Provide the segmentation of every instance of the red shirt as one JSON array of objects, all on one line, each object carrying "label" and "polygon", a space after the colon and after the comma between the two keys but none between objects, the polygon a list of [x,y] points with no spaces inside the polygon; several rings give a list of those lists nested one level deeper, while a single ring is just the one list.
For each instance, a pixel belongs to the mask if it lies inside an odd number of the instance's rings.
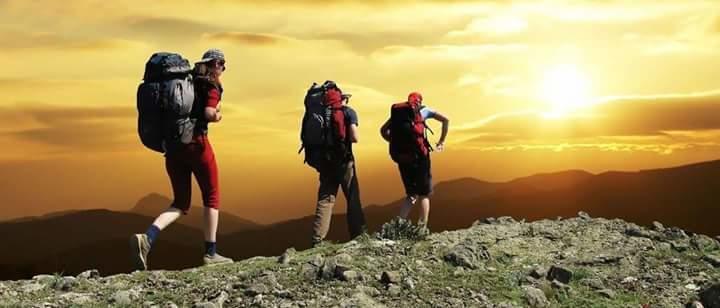
[{"label": "red shirt", "polygon": [[206,107],[210,107],[215,108],[219,105],[220,99],[220,93],[218,89],[214,87],[211,87],[208,94]]}]

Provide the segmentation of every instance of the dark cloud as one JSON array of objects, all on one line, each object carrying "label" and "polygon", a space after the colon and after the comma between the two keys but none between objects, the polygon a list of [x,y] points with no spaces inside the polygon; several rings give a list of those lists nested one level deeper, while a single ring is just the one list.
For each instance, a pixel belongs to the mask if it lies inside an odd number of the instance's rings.
[{"label": "dark cloud", "polygon": [[209,39],[229,42],[246,45],[273,45],[290,39],[275,35],[254,33],[238,32],[220,32],[207,35]]},{"label": "dark cloud", "polygon": [[134,131],[126,126],[122,126],[117,124],[99,123],[66,123],[47,127],[20,131],[11,133],[13,137],[29,141],[52,145],[72,148],[77,150],[90,149],[96,149],[105,151],[119,149],[131,145],[129,141],[134,138]]},{"label": "dark cloud", "polygon": [[107,107],[103,108],[97,107],[68,107],[64,108],[50,107],[29,107],[25,112],[29,114],[38,121],[48,124],[63,123],[70,123],[90,121],[127,120],[125,119],[134,118],[137,114],[134,106],[132,107]]},{"label": "dark cloud", "polygon": [[64,35],[52,33],[27,33],[0,31],[0,45],[4,49],[31,49],[40,48],[60,50],[75,50],[79,51],[86,50],[102,50],[119,48],[127,46],[126,42],[110,39],[83,37],[74,37],[70,35]]},{"label": "dark cloud", "polygon": [[[8,118],[19,119],[24,119],[28,118],[36,122],[32,124],[33,128],[17,129],[6,123],[1,126],[5,132],[2,135],[17,139],[49,145],[91,150],[108,151],[138,146],[140,144],[136,132],[136,121],[137,113],[134,106],[128,107],[117,106],[101,107],[58,107],[42,106],[18,107],[8,107],[0,108],[0,113]],[[242,119],[242,115],[237,108],[229,105],[222,108],[224,115],[232,115],[237,119]]]},{"label": "dark cloud", "polygon": [[604,115],[611,124],[619,126],[628,131],[643,131],[652,132],[682,130],[701,130],[720,129],[720,95],[708,95],[706,96],[698,96],[654,98],[629,98],[616,100],[596,107],[595,111]]},{"label": "dark cloud", "polygon": [[135,138],[135,119],[136,113],[134,108],[122,107],[68,107],[64,108],[44,106],[30,107],[3,108],[2,113],[7,116],[18,119],[29,117],[37,122],[41,126],[28,129],[14,129],[6,127],[4,135],[18,139],[50,145],[84,149],[90,149],[113,150],[127,145]]},{"label": "dark cloud", "polygon": [[713,94],[704,96],[644,97],[615,99],[593,107],[591,115],[553,119],[544,117],[536,113],[529,113],[499,116],[481,125],[461,130],[462,134],[469,137],[467,142],[484,143],[516,142],[533,140],[574,139],[601,138],[606,137],[673,138],[673,131],[689,131],[694,132],[712,130],[720,130],[720,95]]},{"label": "dark cloud", "polygon": [[169,38],[178,39],[190,39],[194,37],[198,37],[204,34],[222,31],[220,27],[206,23],[186,19],[162,17],[152,17],[137,16],[124,19],[124,25],[135,34],[151,37],[155,39],[165,39]]}]

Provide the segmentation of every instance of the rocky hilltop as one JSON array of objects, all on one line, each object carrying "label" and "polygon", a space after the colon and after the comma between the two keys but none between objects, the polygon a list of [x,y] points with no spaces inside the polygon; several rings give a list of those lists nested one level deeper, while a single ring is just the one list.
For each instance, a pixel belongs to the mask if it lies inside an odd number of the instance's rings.
[{"label": "rocky hilltop", "polygon": [[103,277],[96,271],[90,270],[77,276],[43,275],[22,281],[0,282],[0,306],[16,307],[116,306],[123,307],[608,307],[720,307],[720,244],[716,239],[656,223],[648,228],[616,219],[591,218],[585,212],[574,218],[525,222],[506,217],[483,220],[464,230],[431,234],[404,221],[394,221],[385,225],[377,234],[342,244],[325,244],[317,248],[301,251],[290,249],[278,257],[258,257],[226,265],[197,268],[180,271],[149,271]]}]

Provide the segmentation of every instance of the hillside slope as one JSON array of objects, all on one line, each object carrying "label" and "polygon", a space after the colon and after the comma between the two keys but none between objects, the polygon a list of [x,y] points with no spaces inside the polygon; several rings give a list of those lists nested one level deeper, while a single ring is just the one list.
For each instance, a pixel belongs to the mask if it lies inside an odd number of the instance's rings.
[{"label": "hillside slope", "polygon": [[32,280],[0,282],[0,306],[27,306],[38,303],[53,306],[85,306],[112,305],[130,307],[168,307],[185,306],[208,307],[540,307],[646,307],[678,307],[696,300],[711,308],[720,305],[720,243],[707,236],[687,233],[677,228],[666,228],[659,224],[649,229],[617,219],[590,218],[582,212],[579,217],[561,220],[543,220],[530,223],[517,222],[511,218],[487,219],[465,230],[437,233],[420,240],[388,236],[392,234],[421,235],[402,231],[412,231],[405,222],[396,221],[383,227],[383,234],[337,245],[327,245],[299,252],[290,249],[280,257],[258,257],[231,264],[176,271],[137,272],[100,278],[95,272],[85,272],[78,277],[38,276]]}]

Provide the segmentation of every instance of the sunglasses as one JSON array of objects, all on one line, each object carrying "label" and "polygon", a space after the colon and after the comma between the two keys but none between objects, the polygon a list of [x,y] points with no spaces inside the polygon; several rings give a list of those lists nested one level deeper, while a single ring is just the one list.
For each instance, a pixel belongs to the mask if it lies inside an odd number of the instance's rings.
[{"label": "sunglasses", "polygon": [[223,71],[227,70],[226,69],[225,62],[225,60],[216,60],[214,61],[215,65],[221,66]]}]

